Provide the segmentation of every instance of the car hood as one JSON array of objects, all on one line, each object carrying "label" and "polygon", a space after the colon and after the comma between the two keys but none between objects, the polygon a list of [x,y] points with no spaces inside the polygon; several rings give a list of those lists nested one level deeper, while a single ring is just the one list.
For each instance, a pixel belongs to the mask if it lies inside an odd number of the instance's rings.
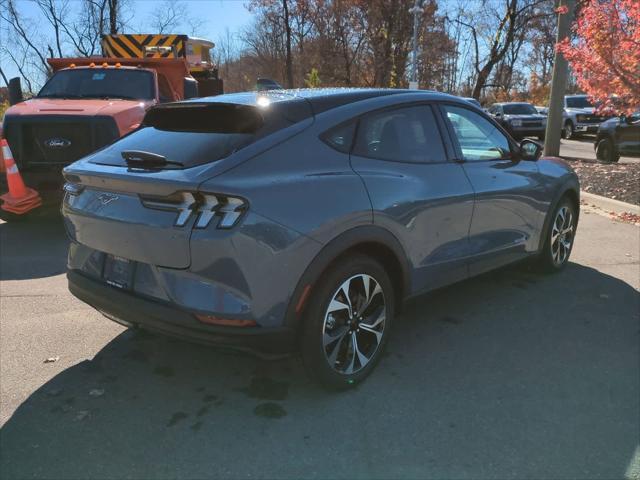
[{"label": "car hood", "polygon": [[596,108],[592,107],[587,107],[589,108],[566,108],[566,111],[571,113],[584,114],[593,114]]},{"label": "car hood", "polygon": [[533,120],[541,120],[546,119],[546,116],[539,114],[519,114],[515,115],[511,114],[505,114],[504,117],[506,119],[512,119]]},{"label": "car hood", "polygon": [[111,100],[91,99],[64,99],[35,98],[19,103],[11,107],[6,111],[6,115],[45,115],[49,114],[54,115],[64,114],[93,116],[100,115],[112,116],[124,111],[133,110],[141,110],[143,113],[153,102],[149,101],[131,100],[121,100],[115,99]]}]

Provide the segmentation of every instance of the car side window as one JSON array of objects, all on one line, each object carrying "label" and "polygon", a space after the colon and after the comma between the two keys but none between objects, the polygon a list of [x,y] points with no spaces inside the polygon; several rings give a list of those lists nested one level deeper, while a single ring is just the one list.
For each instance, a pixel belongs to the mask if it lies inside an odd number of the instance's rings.
[{"label": "car side window", "polygon": [[351,121],[347,123],[339,125],[325,132],[321,137],[323,141],[333,148],[343,153],[349,153],[353,144],[353,140],[355,133],[356,121]]},{"label": "car side window", "polygon": [[457,140],[461,150],[463,159],[467,161],[477,161],[496,160],[510,157],[510,143],[507,137],[491,122],[473,111],[450,105],[442,105],[447,117],[453,128]]},{"label": "car side window", "polygon": [[445,150],[435,116],[431,107],[427,105],[404,107],[372,113],[361,117],[354,153],[361,156],[384,160],[419,163],[428,163],[443,162],[447,160]]}]

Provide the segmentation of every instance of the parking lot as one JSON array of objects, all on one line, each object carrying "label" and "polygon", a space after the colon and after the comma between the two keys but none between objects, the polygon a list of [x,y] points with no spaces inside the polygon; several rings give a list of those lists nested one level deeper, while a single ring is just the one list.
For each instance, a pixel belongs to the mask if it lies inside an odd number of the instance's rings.
[{"label": "parking lot", "polygon": [[0,470],[5,478],[302,478],[636,478],[640,473],[639,426],[640,294],[640,228],[583,212],[571,264],[563,273],[550,277],[537,275],[520,265],[437,291],[412,303],[397,323],[385,357],[373,376],[357,389],[346,393],[327,393],[308,381],[297,358],[269,362],[123,329],[69,295],[64,273],[66,241],[59,219],[22,224],[0,224],[1,265],[1,459]]}]

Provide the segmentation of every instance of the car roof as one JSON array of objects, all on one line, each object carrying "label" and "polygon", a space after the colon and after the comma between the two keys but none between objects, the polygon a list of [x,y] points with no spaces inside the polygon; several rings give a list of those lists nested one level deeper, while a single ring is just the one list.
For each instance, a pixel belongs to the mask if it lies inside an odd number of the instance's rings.
[{"label": "car roof", "polygon": [[422,100],[454,99],[460,102],[460,98],[443,93],[427,90],[392,89],[388,88],[320,88],[316,89],[292,89],[270,90],[255,92],[245,92],[233,93],[210,97],[194,99],[189,101],[204,103],[233,103],[247,105],[265,106],[271,104],[305,104],[310,107],[314,115],[321,113],[328,110],[359,101],[383,96],[412,93]]}]

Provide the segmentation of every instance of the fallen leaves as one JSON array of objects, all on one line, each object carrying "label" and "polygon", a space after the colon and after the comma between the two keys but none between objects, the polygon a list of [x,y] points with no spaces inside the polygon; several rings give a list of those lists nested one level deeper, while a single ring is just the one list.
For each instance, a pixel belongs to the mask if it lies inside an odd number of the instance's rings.
[{"label": "fallen leaves", "polygon": [[637,205],[640,205],[640,163],[610,164],[573,158],[565,158],[569,163],[579,177],[581,189],[587,192],[613,199]]}]

